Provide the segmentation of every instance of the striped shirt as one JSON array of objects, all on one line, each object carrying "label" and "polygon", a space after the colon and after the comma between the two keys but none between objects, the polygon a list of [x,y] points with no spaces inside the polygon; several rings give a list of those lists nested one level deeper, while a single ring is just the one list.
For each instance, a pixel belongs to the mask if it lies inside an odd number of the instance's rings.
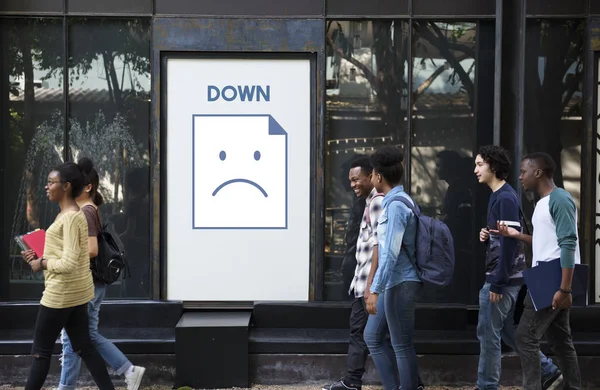
[{"label": "striped shirt", "polygon": [[356,256],[357,264],[354,277],[350,287],[349,293],[354,295],[357,299],[363,297],[366,287],[368,276],[370,272],[374,247],[378,244],[377,231],[378,221],[381,210],[381,206],[383,198],[383,194],[377,193],[374,187],[366,200],[366,205],[364,210],[357,241],[357,245]]},{"label": "striped shirt", "polygon": [[68,211],[58,218],[47,230],[43,257],[47,260],[47,269],[44,273],[45,281],[45,289],[40,303],[46,307],[56,309],[67,308],[86,304],[94,298],[94,289],[90,267],[88,244],[88,228],[86,219],[82,211]]}]

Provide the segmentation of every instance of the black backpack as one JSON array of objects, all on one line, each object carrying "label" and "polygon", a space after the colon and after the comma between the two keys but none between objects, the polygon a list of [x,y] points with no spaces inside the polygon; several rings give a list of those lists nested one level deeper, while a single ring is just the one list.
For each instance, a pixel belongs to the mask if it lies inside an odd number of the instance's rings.
[{"label": "black backpack", "polygon": [[111,284],[118,280],[122,273],[129,273],[129,269],[126,260],[122,242],[118,238],[118,236],[115,232],[114,237],[108,230],[108,225],[104,225],[97,238],[98,242],[98,254],[95,259],[91,264],[91,270],[95,279],[107,285]]}]

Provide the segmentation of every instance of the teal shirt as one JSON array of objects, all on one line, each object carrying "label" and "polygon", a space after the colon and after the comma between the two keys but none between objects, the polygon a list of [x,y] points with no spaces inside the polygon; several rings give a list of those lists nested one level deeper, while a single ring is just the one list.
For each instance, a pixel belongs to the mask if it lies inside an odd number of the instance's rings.
[{"label": "teal shirt", "polygon": [[578,244],[577,221],[577,209],[574,201],[572,197],[568,192],[561,188],[556,188],[551,194],[539,200],[536,206],[532,220],[534,228],[532,241],[534,266],[540,261],[548,261],[559,258],[561,259],[561,266],[564,268],[573,268],[576,263],[580,263],[580,256]]}]

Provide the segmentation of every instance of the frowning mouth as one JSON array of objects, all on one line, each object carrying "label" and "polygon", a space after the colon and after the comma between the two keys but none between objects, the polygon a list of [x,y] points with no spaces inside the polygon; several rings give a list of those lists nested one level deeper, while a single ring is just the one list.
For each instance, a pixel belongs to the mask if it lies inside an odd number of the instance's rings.
[{"label": "frowning mouth", "polygon": [[268,195],[264,189],[259,185],[255,182],[247,179],[232,179],[221,184],[213,191],[212,196],[215,196],[220,190],[228,185],[239,182],[248,184],[253,186],[259,190],[264,196],[264,197],[268,197]]}]

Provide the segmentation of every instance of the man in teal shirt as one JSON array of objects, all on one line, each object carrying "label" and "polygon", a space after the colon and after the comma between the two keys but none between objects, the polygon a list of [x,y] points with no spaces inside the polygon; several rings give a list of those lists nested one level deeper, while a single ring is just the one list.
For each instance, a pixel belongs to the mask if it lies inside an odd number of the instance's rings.
[{"label": "man in teal shirt", "polygon": [[577,226],[577,210],[571,195],[563,189],[556,187],[553,178],[556,166],[552,158],[544,153],[533,153],[522,159],[520,180],[524,189],[536,192],[540,197],[535,209],[532,220],[534,229],[533,236],[521,233],[504,225],[498,227],[503,235],[510,236],[531,244],[533,249],[533,267],[543,262],[560,258],[562,270],[562,279],[560,287],[553,297],[552,307],[535,311],[530,295],[526,297],[524,311],[516,335],[517,346],[520,354],[523,374],[523,390],[541,390],[540,378],[539,342],[545,333],[548,342],[555,353],[564,378],[564,390],[581,390],[581,380],[576,351],[573,345],[570,327],[570,308],[572,304],[571,289],[574,267],[580,260]]}]

